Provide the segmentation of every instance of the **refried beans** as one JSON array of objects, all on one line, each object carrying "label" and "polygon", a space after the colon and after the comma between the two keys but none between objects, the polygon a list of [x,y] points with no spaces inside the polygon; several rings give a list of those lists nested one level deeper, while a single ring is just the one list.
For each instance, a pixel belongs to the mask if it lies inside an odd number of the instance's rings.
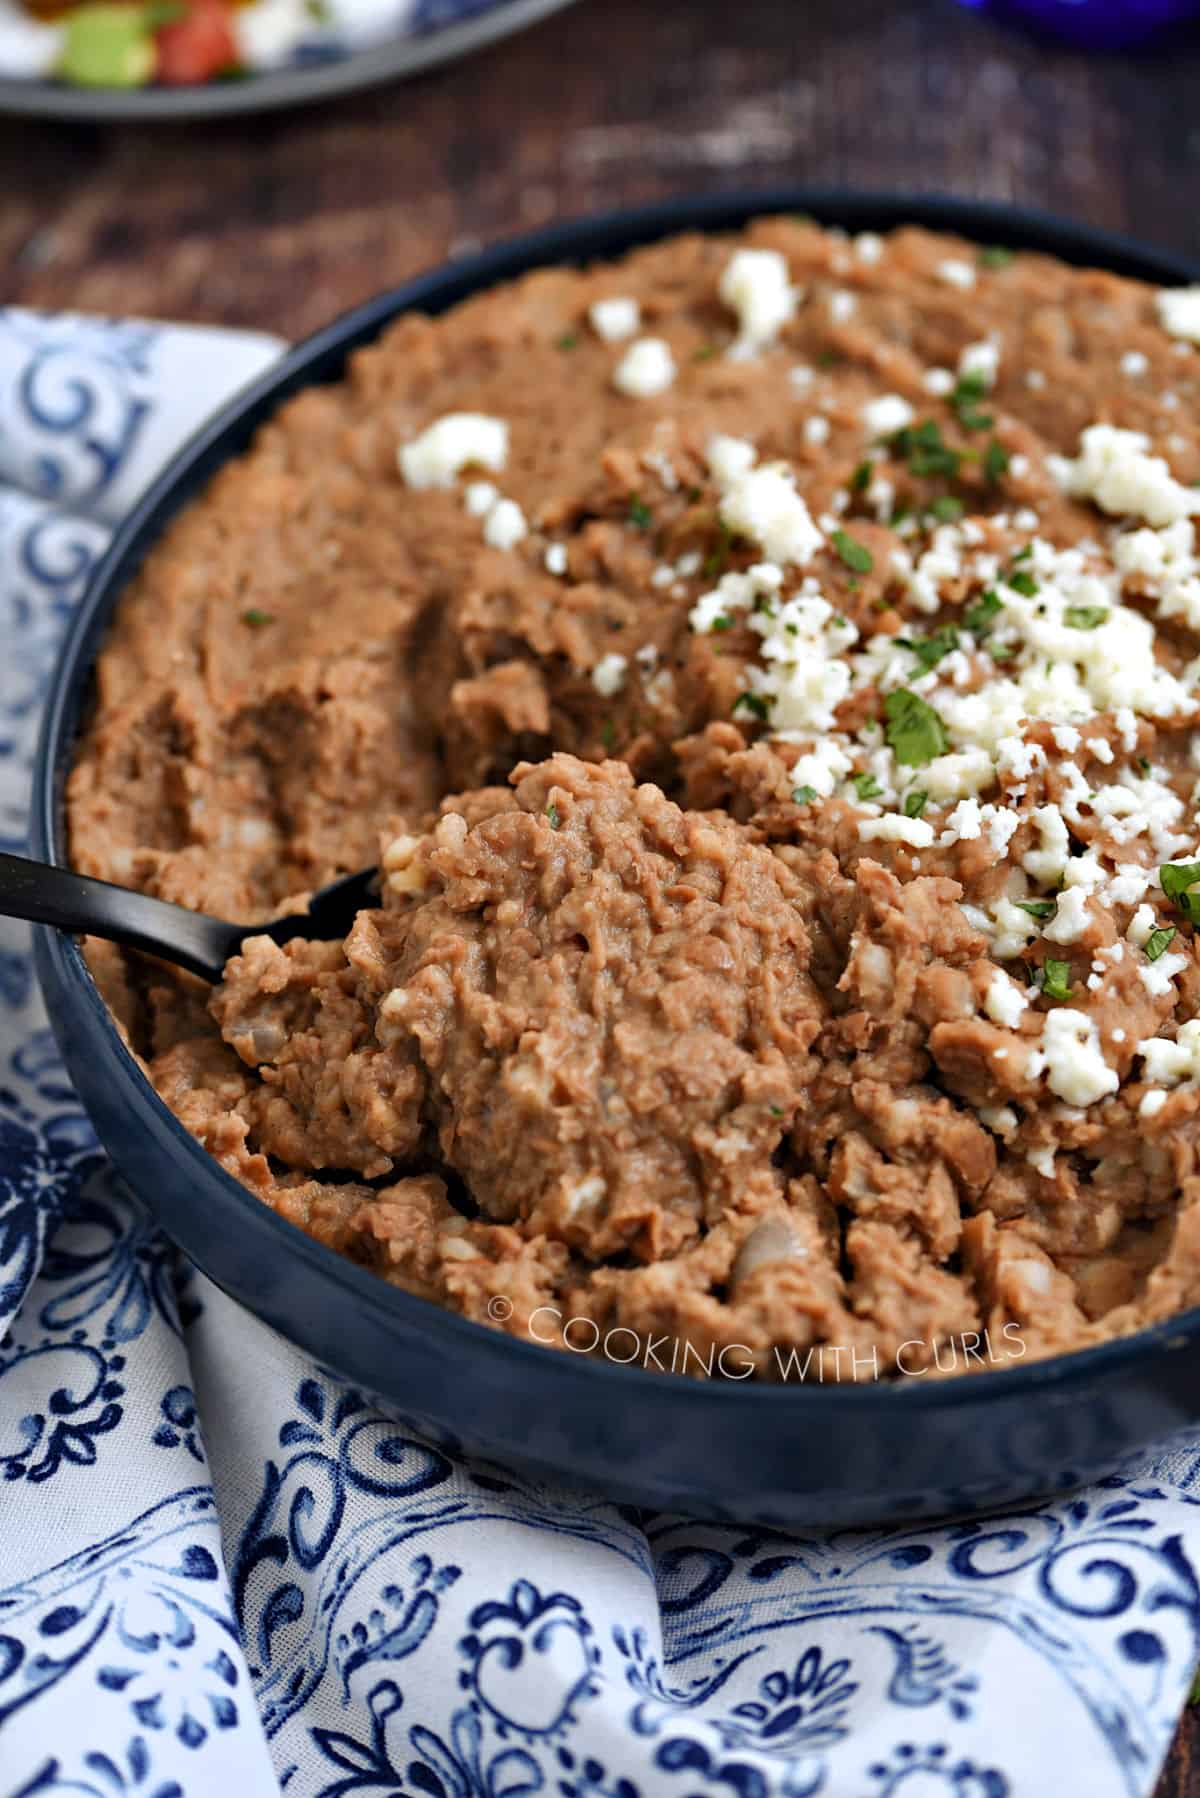
[{"label": "refried beans", "polygon": [[334,384],[294,398],[168,529],[122,598],[67,792],[73,859],[81,870],[247,923],[293,909],[332,877],[380,861],[382,897],[339,943],[249,938],[216,991],[136,954],[90,942],[95,978],[157,1091],[212,1155],[266,1205],[397,1286],[493,1326],[554,1344],[663,1343],[651,1364],[780,1379],[795,1355],[831,1350],[823,1378],[983,1366],[1003,1358],[950,1345],[1015,1344],[1022,1359],[1096,1344],[1200,1302],[1200,545],[1200,289],[1171,291],[912,229],[854,239],[780,217],[733,237],[681,236],[602,267],[537,272],[431,319],[405,315]]}]

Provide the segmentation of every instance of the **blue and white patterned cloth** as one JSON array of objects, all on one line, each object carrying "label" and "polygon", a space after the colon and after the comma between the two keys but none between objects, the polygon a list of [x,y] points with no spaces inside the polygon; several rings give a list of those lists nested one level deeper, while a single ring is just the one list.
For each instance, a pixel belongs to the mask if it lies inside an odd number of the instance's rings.
[{"label": "blue and white patterned cloth", "polygon": [[[1136,1798],[1151,1791],[1200,1650],[1200,1439],[1175,1443],[1088,1492],[989,1521],[792,1537],[642,1515],[444,1454],[409,1437],[186,1267],[109,1166],[63,1073],[35,990],[24,929],[9,925],[0,942],[0,1647],[0,1791],[113,1798],[350,1798],[807,1798]],[[114,521],[197,417],[278,353],[273,339],[132,323],[8,314],[0,322],[0,837],[19,849],[39,697],[63,626]]]}]

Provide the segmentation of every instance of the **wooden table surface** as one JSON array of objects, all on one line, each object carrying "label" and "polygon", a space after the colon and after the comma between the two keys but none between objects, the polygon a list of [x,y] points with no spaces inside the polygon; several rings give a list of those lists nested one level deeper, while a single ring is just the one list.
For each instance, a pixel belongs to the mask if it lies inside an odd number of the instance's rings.
[{"label": "wooden table surface", "polygon": [[[1200,43],[1155,56],[1089,58],[998,29],[946,0],[586,0],[507,43],[451,68],[313,109],[194,126],[94,128],[0,122],[0,165],[11,169],[0,214],[0,257],[7,301],[246,324],[300,336],[352,303],[454,253],[561,216],[675,193],[787,182],[951,191],[1034,203],[1195,255],[1200,264],[1200,123],[1194,103],[1200,76]],[[1187,1713],[1156,1798],[1200,1798],[1200,1712]]]}]

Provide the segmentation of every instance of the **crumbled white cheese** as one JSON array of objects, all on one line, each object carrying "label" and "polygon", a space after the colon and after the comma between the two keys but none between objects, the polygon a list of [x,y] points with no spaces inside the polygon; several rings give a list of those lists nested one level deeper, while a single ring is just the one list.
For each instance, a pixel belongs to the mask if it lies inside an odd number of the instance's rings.
[{"label": "crumbled white cheese", "polygon": [[753,355],[773,342],[782,327],[794,314],[797,296],[791,284],[786,258],[775,250],[741,249],[735,253],[722,274],[719,289],[721,300],[738,316],[739,332],[734,348],[734,354]]},{"label": "crumbled white cheese", "polygon": [[851,759],[832,734],[818,741],[810,751],[799,756],[791,768],[790,776],[794,790],[810,786],[820,797],[828,797],[833,794],[839,781],[849,773],[853,765]]},{"label": "crumbled white cheese", "polygon": [[846,323],[853,317],[857,309],[857,295],[847,290],[836,290],[829,296],[829,312],[833,323]]},{"label": "crumbled white cheese", "polygon": [[793,386],[800,392],[806,391],[813,383],[816,377],[814,368],[807,365],[799,365],[792,368],[789,372],[789,379]]},{"label": "crumbled white cheese", "polygon": [[797,493],[791,473],[783,464],[756,466],[753,447],[730,437],[717,437],[711,441],[707,451],[709,466],[722,489],[720,515],[727,527],[760,545],[772,563],[805,565],[824,541],[802,497]]},{"label": "crumbled white cheese", "polygon": [[921,784],[935,803],[944,803],[976,795],[995,781],[996,771],[992,758],[985,750],[976,748],[935,758],[921,772]]},{"label": "crumbled white cheese", "polygon": [[946,285],[961,291],[968,291],[976,285],[976,270],[973,264],[964,259],[948,258],[938,264],[936,271],[939,280]]},{"label": "crumbled white cheese", "polygon": [[902,396],[891,392],[871,400],[863,407],[861,415],[864,427],[871,437],[877,439],[890,436],[908,426],[915,416],[914,407]]},{"label": "crumbled white cheese", "polygon": [[626,656],[618,653],[607,653],[592,670],[592,683],[597,692],[606,697],[612,696],[621,691],[625,683],[628,660]]},{"label": "crumbled white cheese", "polygon": [[544,555],[544,566],[549,573],[561,577],[567,573],[568,565],[568,556],[566,546],[560,543],[553,543],[548,546]]},{"label": "crumbled white cheese", "polygon": [[1055,916],[1043,925],[1042,933],[1045,938],[1058,944],[1074,944],[1087,932],[1090,921],[1087,895],[1080,887],[1068,887],[1059,896]]},{"label": "crumbled white cheese", "polygon": [[399,448],[398,464],[406,484],[415,489],[450,488],[463,468],[478,466],[496,472],[502,471],[507,460],[509,431],[504,421],[481,414],[453,413],[442,416],[416,438]]},{"label": "crumbled white cheese", "polygon": [[966,345],[958,358],[958,371],[960,377],[978,379],[986,386],[990,387],[994,385],[998,376],[1000,355],[998,344],[991,340],[986,340]]},{"label": "crumbled white cheese", "polygon": [[1166,1104],[1168,1095],[1162,1089],[1151,1089],[1144,1094],[1139,1105],[1139,1116],[1149,1118],[1156,1116]]},{"label": "crumbled white cheese", "polygon": [[669,389],[675,379],[677,371],[669,346],[664,340],[656,338],[642,338],[633,343],[615,369],[612,378],[616,389],[629,397],[640,398],[653,397]]},{"label": "crumbled white cheese", "polygon": [[831,426],[828,418],[820,414],[814,414],[804,422],[803,433],[806,442],[815,445],[824,445],[828,440],[831,433]]},{"label": "crumbled white cheese", "polygon": [[638,301],[622,295],[595,301],[589,309],[589,320],[597,335],[604,341],[610,343],[618,342],[634,335],[640,326],[641,316]]},{"label": "crumbled white cheese", "polygon": [[936,397],[944,397],[952,392],[956,384],[954,375],[950,370],[939,367],[931,367],[926,370],[922,378],[922,384],[925,390]]},{"label": "crumbled white cheese", "polygon": [[878,264],[882,258],[885,246],[882,237],[874,233],[865,232],[858,235],[854,240],[854,247],[856,255],[860,261],[869,266]]},{"label": "crumbled white cheese", "polygon": [[1088,498],[1109,514],[1140,517],[1153,526],[1165,526],[1200,510],[1200,493],[1176,482],[1165,459],[1149,454],[1149,440],[1144,434],[1097,423],[1084,430],[1080,440],[1080,453],[1076,459],[1048,458],[1047,465],[1064,490],[1075,497]]},{"label": "crumbled white cheese", "polygon": [[492,507],[486,516],[483,533],[485,541],[492,546],[502,550],[512,549],[527,534],[527,524],[520,506],[510,499],[500,499]]},{"label": "crumbled white cheese", "polygon": [[1165,331],[1172,336],[1190,342],[1200,343],[1200,285],[1164,290],[1155,297],[1160,321]]},{"label": "crumbled white cheese", "polygon": [[1200,1018],[1180,1024],[1175,1042],[1158,1037],[1145,1039],[1137,1043],[1137,1052],[1144,1060],[1146,1078],[1159,1085],[1172,1088],[1184,1084],[1190,1087],[1200,1086]]},{"label": "crumbled white cheese", "polygon": [[1027,996],[1017,984],[1001,969],[996,969],[991,976],[984,998],[984,1010],[991,1020],[1004,1028],[1017,1029],[1029,1004]]},{"label": "crumbled white cheese", "polygon": [[1097,1026],[1087,1014],[1073,1009],[1060,1007],[1048,1012],[1045,1017],[1042,1046],[1049,1089],[1068,1104],[1085,1107],[1118,1090],[1120,1077],[1104,1060]]},{"label": "crumbled white cheese", "polygon": [[494,483],[486,481],[476,481],[468,484],[464,493],[464,502],[466,510],[471,516],[482,517],[488,513],[500,497],[499,492]]},{"label": "crumbled white cheese", "polygon": [[1120,363],[1121,372],[1130,378],[1136,378],[1145,374],[1149,368],[1149,361],[1146,355],[1138,350],[1131,350],[1122,355]]},{"label": "crumbled white cheese", "polygon": [[936,837],[932,825],[923,819],[906,817],[899,813],[889,813],[881,817],[860,820],[858,828],[860,838],[865,841],[879,840],[905,843],[918,848],[931,847]]}]

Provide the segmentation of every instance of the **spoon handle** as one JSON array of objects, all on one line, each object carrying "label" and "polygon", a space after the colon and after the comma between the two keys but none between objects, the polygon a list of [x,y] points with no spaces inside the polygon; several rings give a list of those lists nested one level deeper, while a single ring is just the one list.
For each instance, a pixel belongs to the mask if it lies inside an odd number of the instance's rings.
[{"label": "spoon handle", "polygon": [[246,929],[236,925],[103,881],[52,865],[0,852],[0,914],[55,926],[68,932],[96,936],[153,954],[213,982],[220,980],[226,960],[237,951]]}]

